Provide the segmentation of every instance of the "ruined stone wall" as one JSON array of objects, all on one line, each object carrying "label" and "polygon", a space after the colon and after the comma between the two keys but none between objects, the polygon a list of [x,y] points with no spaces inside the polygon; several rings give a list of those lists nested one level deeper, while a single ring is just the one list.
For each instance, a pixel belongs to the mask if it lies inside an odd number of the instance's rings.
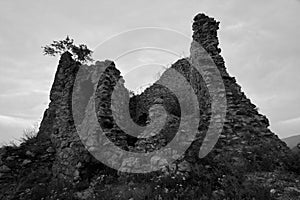
[{"label": "ruined stone wall", "polygon": [[[55,160],[53,166],[53,179],[59,179],[72,184],[80,181],[81,177],[87,174],[88,166],[90,166],[92,162],[97,162],[90,154],[85,147],[79,134],[74,122],[74,118],[78,120],[75,122],[82,128],[86,128],[89,124],[83,121],[86,115],[88,104],[98,84],[98,77],[94,77],[102,70],[103,70],[108,61],[104,62],[98,62],[94,65],[89,66],[80,64],[72,59],[72,56],[68,51],[61,56],[50,94],[50,103],[48,108],[45,112],[38,134],[38,138],[41,140],[50,140],[56,153]],[[77,72],[81,69],[81,73]],[[75,106],[74,110],[71,106]],[[90,134],[88,130],[86,134]]]},{"label": "ruined stone wall", "polygon": [[[127,151],[129,146],[135,146],[135,139],[127,135],[120,129],[125,126],[130,122],[129,118],[122,114],[113,116],[111,109],[111,98],[115,86],[119,87],[119,92],[115,98],[121,100],[113,109],[118,113],[127,113],[126,108],[129,104],[128,90],[121,84],[117,84],[122,78],[119,71],[111,61],[100,62],[90,66],[82,66],[73,60],[71,54],[67,52],[61,57],[51,91],[49,108],[45,112],[38,136],[42,139],[50,139],[56,152],[56,158],[52,168],[54,176],[73,182],[79,181],[83,171],[93,158],[87,150],[95,150],[100,143],[99,134],[104,133],[112,142]],[[210,55],[221,74],[226,91],[227,105],[226,119],[222,133],[219,140],[212,153],[216,153],[215,159],[221,158],[223,154],[228,153],[234,157],[237,164],[243,163],[248,155],[254,156],[254,148],[268,146],[268,151],[263,153],[271,158],[270,162],[276,166],[280,166],[280,158],[288,148],[277,136],[268,129],[269,123],[266,117],[258,113],[256,108],[241,90],[241,88],[236,82],[235,78],[228,76],[218,45],[217,31],[220,23],[200,13],[194,18],[193,29],[193,39],[201,44]],[[203,79],[196,70],[191,67],[188,58],[179,60],[170,67],[182,74],[191,85],[198,99],[201,121],[198,128],[197,139],[192,145],[188,152],[191,162],[197,160],[198,152],[206,133],[210,118],[210,96]],[[166,88],[155,84],[133,99],[130,107],[133,120],[145,123],[149,110],[157,98],[163,99],[162,104],[170,115],[179,117],[182,113],[175,95]],[[87,72],[79,75],[77,91],[73,90],[78,70],[83,68]],[[78,118],[79,128],[85,134],[79,137],[72,117]],[[182,83],[175,80],[168,80],[180,90]],[[102,126],[102,130],[94,130],[91,125],[98,123]],[[80,102],[73,113],[71,101]],[[97,120],[92,121],[91,113],[93,112],[96,107]],[[115,122],[114,117],[121,123],[119,127]],[[162,75],[162,79],[168,78],[166,72]],[[97,76],[100,72],[104,72],[99,80]],[[90,98],[94,92],[96,99]],[[73,92],[77,94],[72,99]],[[189,104],[188,98],[184,104]],[[142,140],[136,144],[143,144]]]},{"label": "ruined stone wall", "polygon": [[86,153],[84,148],[81,143],[75,128],[72,113],[72,92],[77,72],[80,66],[81,65],[72,59],[72,56],[68,51],[61,56],[50,94],[50,101],[49,107],[45,112],[44,117],[39,130],[38,137],[49,138],[51,141],[56,153],[55,160],[53,166],[53,172],[54,178],[71,181],[79,177],[79,172],[77,168],[80,166],[80,162]]},{"label": "ruined stone wall", "polygon": [[[126,149],[127,143],[127,137],[123,131],[121,130],[122,126],[126,126],[127,117],[125,118],[123,109],[129,106],[129,96],[128,92],[123,85],[123,80],[120,74],[120,71],[116,69],[114,63],[111,63],[106,69],[100,78],[97,89],[96,94],[96,99],[95,99],[98,121],[103,130],[105,135],[116,145],[122,148]],[[118,88],[117,96],[112,97],[114,89]],[[113,100],[122,100],[117,102],[119,104],[113,104]],[[120,127],[118,125],[115,121],[121,122]],[[112,103],[114,107],[112,109]],[[117,112],[115,114],[112,112]]]},{"label": "ruined stone wall", "polygon": [[270,161],[276,164],[280,164],[280,157],[284,155],[284,152],[288,151],[286,144],[279,139],[278,136],[273,133],[268,129],[269,125],[268,119],[264,116],[258,113],[257,108],[245,95],[241,90],[241,87],[236,82],[235,78],[229,76],[226,70],[223,58],[220,54],[221,51],[218,47],[217,31],[219,28],[219,22],[217,22],[212,18],[207,17],[203,14],[199,14],[194,18],[193,29],[194,30],[193,39],[201,44],[211,56],[214,62],[220,71],[226,90],[227,108],[226,119],[220,142],[222,150],[230,150],[235,153],[235,156],[242,157],[242,152],[248,151],[249,154],[253,153],[253,148],[259,147],[268,147],[268,150],[263,150],[265,155],[268,155],[274,159]]},{"label": "ruined stone wall", "polygon": [[[270,131],[268,119],[257,111],[257,107],[249,100],[241,90],[241,88],[236,82],[235,78],[230,76],[226,70],[224,60],[220,54],[221,50],[218,46],[219,44],[217,33],[219,26],[219,22],[203,14],[200,14],[194,17],[193,30],[193,40],[200,43],[210,56],[217,67],[223,80],[226,92],[227,106],[226,118],[222,133],[217,144],[212,153],[218,153],[217,158],[221,158],[223,154],[229,153],[237,161],[234,163],[238,165],[244,162],[247,156],[251,157],[259,151],[264,151],[265,156],[270,158],[271,165],[279,167],[282,164],[280,160],[288,149],[286,145],[275,134]],[[198,141],[195,141],[190,149],[192,155],[196,156],[195,152],[199,151],[202,141],[206,134],[210,118],[210,96],[202,76],[192,67],[188,58],[175,62],[171,67],[179,72],[189,81],[198,97],[199,103],[199,109],[201,120],[199,127]],[[154,85],[145,90],[142,94],[137,97],[140,101],[137,105],[136,112],[136,116],[140,116],[144,113],[147,113],[153,102],[158,96],[166,95],[164,105],[168,111],[175,108],[175,113],[180,113],[179,109],[174,102],[176,97],[166,93],[164,88]],[[174,84],[180,89],[180,84],[175,80],[169,80]],[[265,146],[269,150],[262,150]],[[202,65],[206,64],[204,59]]]}]

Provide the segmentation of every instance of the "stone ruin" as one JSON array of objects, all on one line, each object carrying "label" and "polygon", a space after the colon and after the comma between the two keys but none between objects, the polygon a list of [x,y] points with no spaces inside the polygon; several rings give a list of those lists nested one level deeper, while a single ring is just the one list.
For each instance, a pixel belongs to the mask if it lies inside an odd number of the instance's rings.
[{"label": "stone ruin", "polygon": [[[58,176],[71,181],[80,179],[80,170],[84,167],[84,163],[89,163],[93,158],[83,145],[74,125],[73,115],[78,115],[78,120],[82,120],[82,127],[86,135],[85,142],[89,151],[95,150],[99,138],[97,130],[90,130],[91,123],[100,123],[103,130],[113,143],[125,150],[133,149],[133,146],[145,145],[157,140],[158,148],[167,142],[167,135],[162,134],[147,141],[142,140],[126,135],[115,122],[110,109],[112,92],[121,78],[120,72],[111,61],[98,62],[92,66],[82,66],[74,61],[69,53],[65,53],[61,57],[50,94],[50,102],[49,107],[45,112],[38,136],[42,138],[50,139],[57,153],[53,167],[53,172]],[[241,90],[235,79],[227,73],[218,43],[217,32],[220,23],[200,13],[194,18],[193,29],[193,39],[202,45],[212,58],[222,77],[226,91],[227,109],[223,130],[217,144],[213,150],[221,157],[223,153],[229,153],[233,155],[236,165],[242,165],[245,149],[251,154],[251,148],[257,145],[273,147],[267,153],[279,156],[288,150],[286,146],[269,128],[269,122],[266,117],[258,113],[257,109]],[[180,114],[180,108],[175,96],[167,88],[155,83],[141,94],[129,99],[127,90],[122,88],[118,99],[122,99],[119,110],[130,105],[130,115],[136,123],[145,124],[149,116],[149,110],[157,98],[161,98],[161,104],[165,107],[174,129],[178,126]],[[208,91],[200,74],[192,68],[187,59],[180,59],[170,67],[181,73],[191,84],[198,97],[201,116],[197,136],[186,155],[191,163],[196,162],[197,156],[207,130],[210,117],[210,99]],[[77,73],[80,67],[87,71],[82,73],[82,77],[77,78],[79,91],[72,91]],[[83,116],[92,112],[93,106],[96,106],[98,121],[91,122],[89,116]],[[77,113],[72,113],[72,97],[79,98]],[[280,166],[280,160],[272,160],[275,166]],[[96,75],[104,70],[98,83]],[[96,100],[90,99],[95,91]],[[125,124],[127,119],[118,119]],[[180,83],[172,82],[173,83],[180,88]],[[90,69],[94,74],[88,73]],[[73,92],[77,94],[72,96]],[[168,69],[162,76],[167,73]]]},{"label": "stone ruin", "polygon": [[[51,146],[53,150],[51,165],[52,180],[58,180],[73,185],[77,185],[84,181],[88,181],[87,185],[90,189],[91,181],[97,174],[95,169],[105,167],[90,153],[99,151],[99,144],[103,134],[112,142],[122,150],[134,152],[151,152],[163,147],[173,138],[181,122],[187,130],[193,117],[180,119],[182,113],[176,96],[169,90],[159,84],[160,79],[141,94],[130,98],[126,89],[122,84],[122,76],[112,61],[97,62],[90,66],[81,65],[72,59],[72,55],[67,52],[61,56],[50,94],[50,103],[48,108],[45,112],[39,130],[37,138],[40,141],[47,141],[47,147]],[[194,18],[193,27],[193,40],[201,44],[208,53],[219,71],[224,84],[227,103],[227,109],[223,129],[216,144],[208,155],[216,161],[230,157],[229,163],[236,168],[244,168],[247,162],[247,156],[259,156],[262,152],[266,157],[270,156],[269,164],[274,170],[282,167],[281,159],[289,150],[286,145],[275,134],[270,131],[268,119],[258,112],[257,108],[244,94],[234,78],[227,73],[219,45],[217,34],[219,27],[219,22],[203,14],[199,14]],[[203,78],[191,65],[188,58],[178,60],[162,75],[161,79],[168,78],[167,74],[170,69],[175,70],[185,77],[192,87],[197,96],[200,121],[196,132],[196,138],[182,157],[175,164],[174,173],[182,173],[189,172],[201,160],[198,155],[201,147],[205,143],[204,139],[208,128],[211,115],[211,107],[210,94]],[[153,125],[136,133],[136,137],[125,134],[122,130],[129,123],[129,119],[142,127],[149,123]],[[130,119],[120,115],[113,116],[111,108],[113,91],[118,86],[118,97],[113,98],[122,100],[113,109],[120,113],[127,113]],[[115,162],[120,170],[125,168],[129,170],[137,164],[128,160],[113,160],[123,158],[111,158],[111,162]],[[164,118],[166,126],[161,130],[155,129],[162,120]],[[73,119],[76,119],[76,124],[80,124],[80,131],[85,134],[79,136]],[[171,80],[174,85],[180,89],[182,83]],[[72,101],[77,102],[75,111],[72,108]],[[156,163],[165,162],[158,157],[155,161]],[[158,114],[158,121],[151,117]],[[99,82],[97,75],[102,72]],[[260,146],[263,152],[256,151]],[[255,164],[259,167],[264,161]],[[100,124],[101,129],[94,124]],[[113,155],[105,155],[109,158]]]}]

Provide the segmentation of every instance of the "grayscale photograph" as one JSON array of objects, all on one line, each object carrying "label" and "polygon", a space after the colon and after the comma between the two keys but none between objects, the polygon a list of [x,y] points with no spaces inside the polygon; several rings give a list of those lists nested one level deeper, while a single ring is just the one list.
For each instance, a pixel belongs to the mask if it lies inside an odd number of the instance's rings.
[{"label": "grayscale photograph", "polygon": [[50,1],[18,0],[0,0],[0,200],[300,200],[300,30],[300,0],[255,0],[251,1],[239,0],[162,0],[91,0],[87,1],[55,0]]}]

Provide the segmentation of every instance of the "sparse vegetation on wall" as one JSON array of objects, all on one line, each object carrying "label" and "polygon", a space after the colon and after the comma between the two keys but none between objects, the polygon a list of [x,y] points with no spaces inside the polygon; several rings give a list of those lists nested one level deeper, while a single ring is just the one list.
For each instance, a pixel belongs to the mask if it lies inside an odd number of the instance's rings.
[{"label": "sparse vegetation on wall", "polygon": [[76,45],[74,44],[74,40],[68,37],[67,35],[66,39],[57,41],[52,41],[54,42],[49,45],[47,45],[43,47],[42,46],[44,55],[48,55],[53,56],[64,54],[63,53],[68,51],[68,52],[72,53],[73,56],[75,60],[76,60],[83,63],[93,60],[91,56],[91,54],[94,52],[85,45],[84,44]]}]

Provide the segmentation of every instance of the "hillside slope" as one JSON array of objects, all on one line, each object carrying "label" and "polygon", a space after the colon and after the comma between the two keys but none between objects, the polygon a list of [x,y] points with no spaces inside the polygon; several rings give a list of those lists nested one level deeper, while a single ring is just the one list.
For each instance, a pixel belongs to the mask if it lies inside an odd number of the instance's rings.
[{"label": "hillside slope", "polygon": [[281,139],[287,144],[288,147],[292,149],[297,146],[300,142],[300,135],[296,135],[289,137]]}]

